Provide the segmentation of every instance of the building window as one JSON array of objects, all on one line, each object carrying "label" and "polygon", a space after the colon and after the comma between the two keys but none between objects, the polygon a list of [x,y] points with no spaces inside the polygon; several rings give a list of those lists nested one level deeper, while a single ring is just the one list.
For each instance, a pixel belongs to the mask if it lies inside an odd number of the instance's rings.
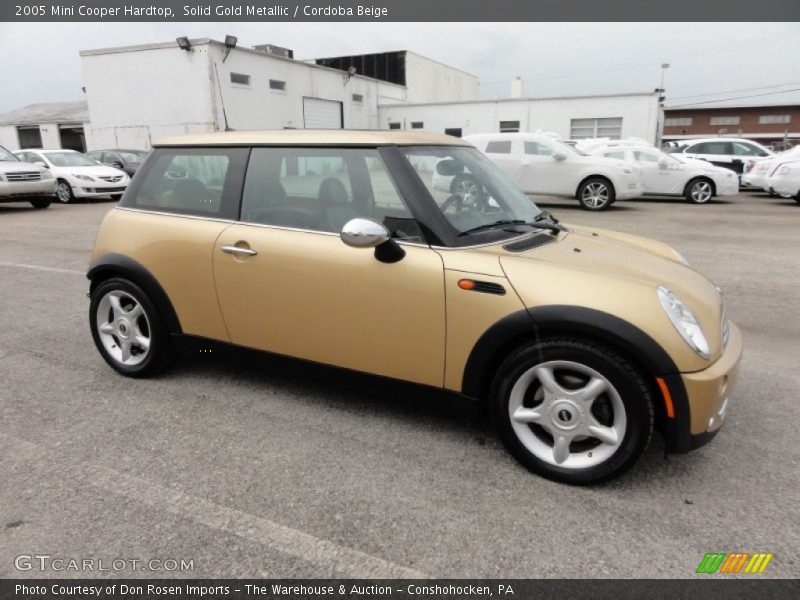
[{"label": "building window", "polygon": [[672,118],[666,118],[664,122],[664,126],[668,127],[673,126],[692,126],[693,122],[693,117],[674,117]]},{"label": "building window", "polygon": [[20,148],[26,149],[31,148],[43,148],[41,133],[39,126],[31,127],[17,127],[19,143]]},{"label": "building window", "polygon": [[591,118],[571,119],[570,135],[571,139],[603,138],[616,139],[621,139],[623,117],[616,117],[614,118]]},{"label": "building window", "polygon": [[499,121],[499,131],[502,133],[508,133],[519,132],[520,128],[520,121]]},{"label": "building window", "polygon": [[239,85],[250,86],[250,77],[249,75],[231,72],[230,75],[230,82]]},{"label": "building window", "polygon": [[759,116],[759,124],[789,124],[791,121],[791,115],[787,114],[782,115],[763,115]]},{"label": "building window", "polygon": [[460,138],[461,136],[462,138],[462,128],[447,128],[444,130],[444,134]]},{"label": "building window", "polygon": [[714,126],[725,125],[740,125],[740,116],[719,116],[717,117],[710,117],[710,125]]},{"label": "building window", "polygon": [[389,125],[389,129],[392,130],[397,130],[401,129],[401,123],[397,122],[390,122]]},{"label": "building window", "polygon": [[423,129],[424,127],[424,123],[422,122],[411,122],[411,128],[414,129]]},{"label": "building window", "polygon": [[286,82],[279,80],[269,79],[269,86],[270,90],[277,91],[286,91]]},{"label": "building window", "polygon": [[362,94],[354,94],[356,93],[352,94],[352,101],[356,103],[363,104],[363,102],[364,98]]}]

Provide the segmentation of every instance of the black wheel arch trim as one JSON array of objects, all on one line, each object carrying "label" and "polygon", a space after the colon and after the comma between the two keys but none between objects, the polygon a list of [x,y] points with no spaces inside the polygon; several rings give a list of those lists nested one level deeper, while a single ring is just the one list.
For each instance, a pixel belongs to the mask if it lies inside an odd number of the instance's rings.
[{"label": "black wheel arch trim", "polygon": [[148,269],[138,262],[124,255],[115,253],[109,253],[101,256],[93,261],[87,273],[87,278],[92,282],[90,292],[91,293],[99,283],[111,277],[122,277],[130,280],[140,286],[149,297],[155,305],[170,334],[182,334],[182,329],[178,317],[170,300],[163,288],[156,278]]},{"label": "black wheel arch trim", "polygon": [[527,339],[537,339],[549,333],[584,335],[606,341],[629,356],[641,366],[651,377],[655,398],[664,398],[654,378],[661,377],[669,389],[674,409],[674,418],[667,418],[664,402],[657,402],[656,412],[668,452],[688,452],[693,446],[690,431],[690,410],[685,387],[677,366],[663,348],[651,337],[633,324],[608,313],[584,307],[568,305],[549,305],[516,311],[497,321],[483,333],[472,349],[466,364],[462,381],[462,394],[475,398],[485,398],[494,372],[508,352]]}]

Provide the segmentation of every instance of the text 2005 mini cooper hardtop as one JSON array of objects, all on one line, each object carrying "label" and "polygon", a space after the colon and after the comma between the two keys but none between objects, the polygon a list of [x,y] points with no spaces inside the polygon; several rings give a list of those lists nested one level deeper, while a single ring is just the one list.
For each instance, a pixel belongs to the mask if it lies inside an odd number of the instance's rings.
[{"label": "text 2005 mini cooper hardtop", "polygon": [[[118,206],[109,212],[100,229],[91,260],[91,330],[100,353],[114,369],[128,376],[147,376],[168,364],[178,335],[203,338],[441,388],[489,401],[502,440],[524,466],[549,478],[574,483],[598,482],[626,471],[644,450],[654,428],[662,432],[670,452],[685,452],[710,439],[723,423],[743,348],[739,329],[727,320],[721,291],[664,243],[593,228],[563,226],[530,202],[481,152],[453,137],[414,132],[285,131],[252,133],[234,132],[169,139],[157,144]],[[434,175],[452,177],[467,172],[480,188],[467,199],[434,187]]]}]

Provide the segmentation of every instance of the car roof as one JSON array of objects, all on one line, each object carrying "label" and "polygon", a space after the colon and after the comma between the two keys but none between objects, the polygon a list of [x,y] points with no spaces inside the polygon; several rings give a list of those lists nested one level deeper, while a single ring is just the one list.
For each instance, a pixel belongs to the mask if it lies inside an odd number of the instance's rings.
[{"label": "car roof", "polygon": [[217,145],[221,146],[238,145],[328,145],[332,146],[343,145],[365,146],[386,145],[470,145],[459,138],[442,134],[418,132],[378,130],[333,130],[288,129],[286,130],[244,131],[222,132],[171,137],[159,140],[154,146],[200,146]]},{"label": "car roof", "polygon": [[547,133],[539,132],[505,132],[503,133],[493,133],[473,134],[464,136],[464,140],[494,140],[503,141],[515,139],[539,140],[560,141],[561,140]]}]

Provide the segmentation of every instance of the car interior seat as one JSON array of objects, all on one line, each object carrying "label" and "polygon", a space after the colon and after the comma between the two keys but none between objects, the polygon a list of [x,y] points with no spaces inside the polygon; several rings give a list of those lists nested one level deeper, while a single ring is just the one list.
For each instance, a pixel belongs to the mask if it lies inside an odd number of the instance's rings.
[{"label": "car interior seat", "polygon": [[340,179],[333,177],[328,177],[321,182],[318,195],[318,199],[322,209],[323,215],[323,223],[331,231],[336,232],[340,232],[345,224],[350,220],[362,216],[352,207],[347,190],[345,186]]}]

